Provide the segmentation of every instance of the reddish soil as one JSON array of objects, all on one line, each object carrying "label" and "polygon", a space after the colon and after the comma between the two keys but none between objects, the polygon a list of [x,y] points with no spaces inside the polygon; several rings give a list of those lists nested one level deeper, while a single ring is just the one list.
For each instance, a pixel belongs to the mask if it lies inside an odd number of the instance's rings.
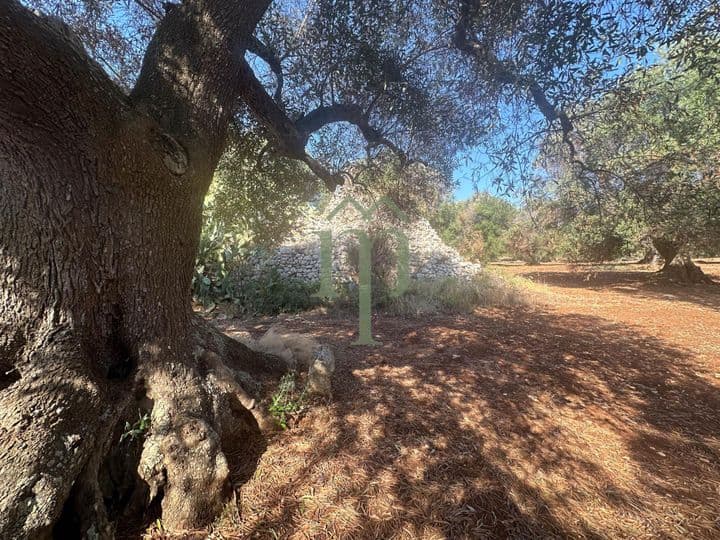
[{"label": "reddish soil", "polygon": [[[311,333],[334,347],[338,364],[332,402],[316,405],[290,429],[269,438],[258,450],[259,459],[238,458],[236,500],[214,527],[214,533],[226,538],[619,538],[720,538],[720,285],[683,286],[664,283],[639,266],[612,267],[506,266],[503,271],[532,278],[533,306],[483,309],[470,316],[438,316],[416,321],[378,315],[372,323],[382,347],[352,347],[357,320],[314,313],[280,318],[287,327]],[[239,324],[258,335],[279,319],[223,322],[227,330]],[[703,268],[720,278],[720,264]]]}]

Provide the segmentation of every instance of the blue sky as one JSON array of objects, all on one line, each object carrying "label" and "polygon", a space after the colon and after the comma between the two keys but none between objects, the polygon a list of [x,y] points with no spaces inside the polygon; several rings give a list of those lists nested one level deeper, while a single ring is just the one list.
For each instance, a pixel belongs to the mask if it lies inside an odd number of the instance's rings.
[{"label": "blue sky", "polygon": [[[510,171],[502,171],[497,168],[488,154],[485,147],[481,145],[464,152],[458,159],[458,164],[453,171],[452,177],[456,184],[453,194],[454,200],[464,200],[470,198],[477,192],[485,192],[505,199],[514,204],[520,206],[522,199],[507,186],[512,185],[521,186],[522,182],[520,172],[514,173]],[[528,156],[530,163],[535,152],[533,142],[527,146],[516,148],[517,157]],[[538,114],[531,110],[527,113],[535,120]],[[498,177],[502,178],[501,186],[497,185],[495,181]],[[502,140],[499,134],[497,140]]]},{"label": "blue sky", "polygon": [[[453,193],[455,200],[464,200],[469,198],[477,191],[490,193],[494,195],[503,196],[498,190],[493,181],[497,174],[489,158],[481,148],[476,148],[468,153],[467,159],[453,170],[453,180],[458,184]],[[511,200],[512,197],[505,197]]]},{"label": "blue sky", "polygon": [[[492,176],[486,175],[474,181],[475,173],[475,165],[459,165],[453,172],[453,179],[458,185],[452,194],[456,200],[464,200],[470,198],[476,191],[486,191],[495,194],[496,191],[491,181]],[[482,160],[483,156],[483,152],[477,151],[478,160]]]}]

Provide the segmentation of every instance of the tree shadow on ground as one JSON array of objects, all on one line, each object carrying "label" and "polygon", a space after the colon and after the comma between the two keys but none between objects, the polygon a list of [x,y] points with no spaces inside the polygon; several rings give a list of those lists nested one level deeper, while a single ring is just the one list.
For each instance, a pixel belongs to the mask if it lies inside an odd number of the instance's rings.
[{"label": "tree shadow on ground", "polygon": [[311,411],[298,427],[272,439],[253,478],[242,487],[239,499],[240,522],[236,532],[245,537],[332,538],[524,538],[573,537],[596,538],[652,536],[678,537],[717,537],[718,486],[720,482],[720,396],[711,376],[693,363],[693,355],[640,332],[593,317],[523,309],[486,310],[470,317],[445,317],[417,322],[381,317],[373,323],[385,345],[377,348],[350,347],[355,322],[312,315],[285,322],[289,327],[312,332],[335,347],[338,360],[334,402]]},{"label": "tree shadow on ground", "polygon": [[685,284],[672,282],[655,272],[649,271],[629,271],[603,270],[591,267],[575,267],[575,271],[560,271],[556,272],[532,271],[518,273],[519,276],[537,283],[563,288],[588,289],[596,291],[609,290],[629,295],[634,297],[657,300],[668,300],[691,303],[715,310],[720,311],[720,285],[717,281],[717,276],[711,274],[717,283],[708,284]]}]

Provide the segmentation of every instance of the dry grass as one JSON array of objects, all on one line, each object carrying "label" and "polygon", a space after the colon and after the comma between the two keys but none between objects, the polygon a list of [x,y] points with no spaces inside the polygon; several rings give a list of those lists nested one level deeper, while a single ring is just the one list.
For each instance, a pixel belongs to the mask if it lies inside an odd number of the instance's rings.
[{"label": "dry grass", "polygon": [[472,313],[477,307],[489,307],[512,306],[532,303],[531,284],[528,280],[514,276],[506,276],[494,271],[485,271],[471,279],[447,278],[412,282],[404,294],[396,298],[390,298],[384,307],[388,313],[405,317],[420,317],[440,313]]},{"label": "dry grass", "polygon": [[[408,538],[720,538],[720,306],[720,292],[711,286],[661,289],[618,273],[613,282],[586,281],[562,267],[515,268],[545,283],[536,287],[550,305],[482,308],[468,315],[439,315],[419,321],[380,315],[372,323],[382,347],[351,347],[357,323],[350,318],[335,318],[317,313],[283,317],[283,324],[292,330],[310,332],[334,346],[338,363],[333,403],[317,403],[294,428],[253,444],[249,453],[233,457],[236,499],[210,530],[215,538]],[[261,318],[251,329],[259,335],[277,320]]]}]

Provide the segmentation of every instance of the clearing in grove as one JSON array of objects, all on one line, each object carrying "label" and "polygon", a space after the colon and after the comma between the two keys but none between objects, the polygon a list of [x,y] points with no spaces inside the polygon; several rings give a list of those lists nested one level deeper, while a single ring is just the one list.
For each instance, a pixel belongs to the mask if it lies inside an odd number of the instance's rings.
[{"label": "clearing in grove", "polygon": [[[373,319],[374,331],[383,345],[378,347],[352,347],[357,321],[318,312],[245,321],[226,320],[219,324],[230,333],[240,325],[258,335],[279,320],[288,328],[311,333],[334,347],[338,361],[333,401],[315,405],[288,429],[257,443],[256,457],[235,463],[236,497],[214,528],[225,537],[296,538],[486,538],[504,537],[655,538],[720,538],[720,285],[685,286],[658,281],[653,273],[639,265],[577,266],[548,264],[501,266],[500,271],[531,279],[532,306],[478,309],[471,315],[440,315],[419,320],[379,315]],[[708,274],[720,279],[720,263],[701,265]]]}]

